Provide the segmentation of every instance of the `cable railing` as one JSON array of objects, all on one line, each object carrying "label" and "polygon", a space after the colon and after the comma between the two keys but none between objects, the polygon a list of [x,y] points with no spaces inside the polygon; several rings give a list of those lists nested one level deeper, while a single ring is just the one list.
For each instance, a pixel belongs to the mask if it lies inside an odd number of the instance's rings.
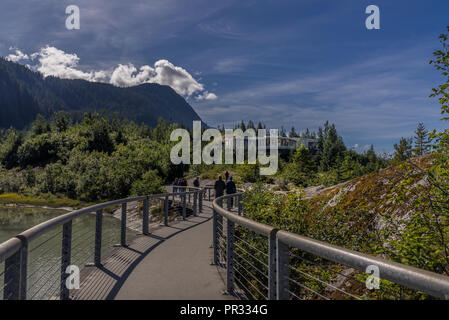
[{"label": "cable railing", "polygon": [[226,272],[226,292],[243,299],[260,300],[330,300],[415,299],[427,298],[449,299],[449,277],[333,245],[272,227],[244,217],[242,204],[243,192],[219,197],[213,201],[213,234],[214,264]]},{"label": "cable railing", "polygon": [[[70,266],[80,266],[80,270],[90,267],[102,268],[102,262],[113,253],[116,247],[127,247],[128,243],[139,234],[149,236],[152,225],[159,224],[167,225],[171,222],[178,219],[185,220],[190,215],[196,216],[203,211],[203,201],[206,196],[207,188],[199,188],[179,186],[173,186],[168,193],[135,197],[117,200],[95,205],[68,213],[64,214],[35,226],[8,240],[0,245],[0,299],[9,300],[57,299],[66,300],[70,298],[71,291],[67,283],[71,274]],[[84,279],[80,279],[81,285]]]}]

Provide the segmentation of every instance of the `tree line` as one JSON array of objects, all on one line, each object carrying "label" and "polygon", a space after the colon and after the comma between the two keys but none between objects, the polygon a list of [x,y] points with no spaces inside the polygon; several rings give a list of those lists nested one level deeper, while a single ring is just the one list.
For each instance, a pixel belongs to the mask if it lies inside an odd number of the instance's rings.
[{"label": "tree line", "polygon": [[154,128],[121,119],[116,115],[111,117],[97,113],[85,113],[81,121],[75,123],[65,112],[57,112],[48,120],[39,114],[29,130],[21,131],[12,128],[1,131],[0,150],[0,189],[5,192],[17,192],[36,195],[49,194],[57,195],[85,201],[92,201],[122,198],[134,194],[144,194],[161,192],[161,186],[184,174],[186,167],[172,165],[169,160],[171,147],[170,134],[177,126],[161,119]]}]

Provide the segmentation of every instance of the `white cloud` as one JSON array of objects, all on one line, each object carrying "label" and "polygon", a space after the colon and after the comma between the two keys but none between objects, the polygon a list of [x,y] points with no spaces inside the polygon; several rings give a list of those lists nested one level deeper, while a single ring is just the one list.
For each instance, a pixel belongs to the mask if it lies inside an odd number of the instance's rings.
[{"label": "white cloud", "polygon": [[70,54],[51,46],[47,46],[29,56],[14,47],[9,50],[15,50],[15,54],[11,54],[6,58],[11,61],[16,62],[26,59],[38,60],[38,64],[31,66],[31,68],[42,73],[44,77],[52,76],[67,79],[81,79],[93,82],[106,82],[121,87],[125,87],[136,86],[145,83],[155,83],[172,87],[177,93],[185,97],[195,96],[196,100],[212,100],[217,99],[216,95],[205,90],[204,85],[198,82],[188,71],[181,67],[176,66],[167,60],[159,60],[155,62],[153,66],[145,65],[138,69],[132,64],[120,64],[112,71],[103,70],[84,72],[78,68],[80,58],[75,54]]},{"label": "white cloud", "polygon": [[132,64],[124,65],[119,64],[119,66],[113,71],[109,82],[114,85],[121,87],[126,87],[135,86],[143,83],[150,82],[149,80],[154,76],[155,72],[153,68],[149,66],[144,66],[140,68],[138,73],[137,68]]},{"label": "white cloud", "polygon": [[155,83],[172,87],[178,94],[187,97],[197,94],[196,99],[201,100],[212,100],[217,98],[216,95],[205,90],[203,85],[193,78],[193,76],[183,68],[176,66],[167,60],[158,60],[153,66],[145,65],[138,70],[133,64],[123,65],[120,64],[112,73],[110,79],[110,83],[116,86],[125,87],[134,86],[145,83]]},{"label": "white cloud", "polygon": [[39,60],[39,65],[35,66],[35,69],[44,75],[44,77],[52,76],[67,79],[81,79],[89,81],[96,81],[94,82],[103,81],[106,77],[106,71],[98,71],[84,72],[77,69],[80,58],[75,54],[69,54],[54,47],[47,46],[47,47],[41,49],[37,52],[32,54],[30,58]]},{"label": "white cloud", "polygon": [[16,63],[22,60],[28,60],[29,58],[29,56],[23,53],[23,52],[16,48],[12,48],[12,47],[8,49],[10,50],[14,50],[15,52],[16,53],[9,54],[5,59],[12,62],[16,62]]},{"label": "white cloud", "polygon": [[199,100],[216,100],[218,98],[214,93],[210,93],[207,91],[204,92],[204,93],[197,96],[196,99]]}]

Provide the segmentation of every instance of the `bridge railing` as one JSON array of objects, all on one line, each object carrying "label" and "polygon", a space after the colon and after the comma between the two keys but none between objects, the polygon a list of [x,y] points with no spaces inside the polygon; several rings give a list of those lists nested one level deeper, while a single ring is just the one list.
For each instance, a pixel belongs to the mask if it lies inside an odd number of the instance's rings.
[{"label": "bridge railing", "polygon": [[[413,299],[417,297],[449,299],[449,277],[394,262],[288,232],[252,220],[241,216],[243,193],[222,196],[213,202],[213,232],[214,264],[225,269],[227,293],[250,299],[275,299],[279,300],[302,299]],[[238,199],[231,203],[230,198]]]},{"label": "bridge railing", "polygon": [[[150,233],[150,224],[161,217],[164,224],[168,225],[170,218],[175,215],[186,219],[188,211],[195,215],[202,211],[205,190],[199,188],[176,186],[176,190],[167,193],[134,197],[112,201],[95,205],[68,213],[49,220],[27,230],[0,245],[0,266],[4,265],[3,271],[0,268],[0,298],[8,300],[43,299],[69,299],[70,291],[67,281],[71,281],[70,276],[72,266],[94,266],[101,267],[103,259],[117,246],[126,246],[128,241],[138,233],[146,235]],[[132,203],[134,207],[133,213],[127,206]],[[114,209],[114,215],[105,212],[109,209]]]}]

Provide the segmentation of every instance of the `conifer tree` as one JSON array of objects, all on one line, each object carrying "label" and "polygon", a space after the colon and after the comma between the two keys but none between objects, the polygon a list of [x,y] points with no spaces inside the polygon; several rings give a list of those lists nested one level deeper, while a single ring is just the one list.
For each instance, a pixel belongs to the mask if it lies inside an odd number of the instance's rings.
[{"label": "conifer tree", "polygon": [[399,144],[394,144],[395,153],[394,158],[394,160],[400,162],[404,161],[408,159],[412,156],[412,138],[403,138],[403,136],[400,140]]},{"label": "conifer tree", "polygon": [[421,121],[418,125],[417,129],[415,130],[414,143],[414,147],[413,151],[416,156],[420,156],[425,154],[429,152],[430,150],[430,143],[429,134],[427,130],[422,122]]}]

